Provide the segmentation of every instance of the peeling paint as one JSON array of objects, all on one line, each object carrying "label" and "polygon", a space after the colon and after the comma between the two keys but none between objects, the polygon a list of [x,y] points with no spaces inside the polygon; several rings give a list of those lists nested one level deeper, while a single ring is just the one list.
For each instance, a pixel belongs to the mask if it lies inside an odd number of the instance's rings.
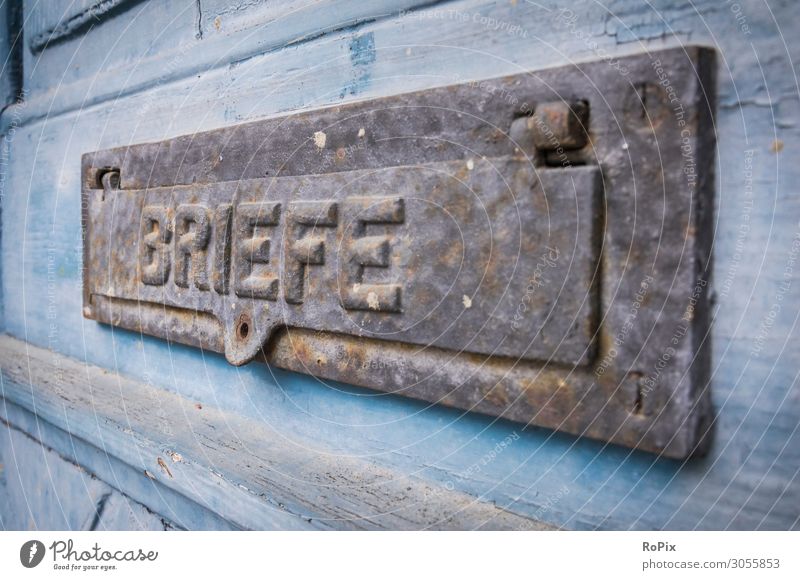
[{"label": "peeling paint", "polygon": [[352,70],[351,81],[345,85],[340,93],[340,98],[344,98],[347,95],[355,95],[361,93],[370,84],[372,73],[372,66],[376,59],[375,41],[373,32],[368,33],[355,36],[352,39],[349,47]]},{"label": "peeling paint", "polygon": [[163,471],[171,478],[173,478],[173,476],[166,463],[161,457],[157,457],[157,463],[162,470]]},{"label": "peeling paint", "polygon": [[375,292],[369,292],[367,296],[367,302],[370,309],[375,310],[379,310],[380,307],[379,300]]}]

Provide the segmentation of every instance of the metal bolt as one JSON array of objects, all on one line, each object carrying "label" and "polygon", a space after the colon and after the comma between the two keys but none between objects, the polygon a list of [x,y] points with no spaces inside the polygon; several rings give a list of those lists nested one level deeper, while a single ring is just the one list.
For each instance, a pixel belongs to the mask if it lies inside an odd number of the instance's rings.
[{"label": "metal bolt", "polygon": [[532,132],[534,144],[539,150],[576,149],[584,147],[587,141],[588,104],[581,102],[571,102],[560,101],[544,103],[537,106],[533,115],[527,119],[527,128]]}]

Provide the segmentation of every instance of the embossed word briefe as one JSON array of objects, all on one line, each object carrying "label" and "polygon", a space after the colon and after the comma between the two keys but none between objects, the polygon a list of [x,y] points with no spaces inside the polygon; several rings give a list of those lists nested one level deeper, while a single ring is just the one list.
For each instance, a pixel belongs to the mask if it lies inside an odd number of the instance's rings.
[{"label": "embossed word briefe", "polygon": [[[713,137],[707,96],[713,53],[695,48],[626,58],[626,79],[599,62],[441,88],[282,117],[174,139],[87,154],[83,158],[84,315],[98,321],[222,353],[237,366],[260,357],[284,368],[680,457],[699,450],[706,429],[708,360],[706,300],[712,179],[696,175],[713,167]],[[671,82],[668,96],[659,81],[666,70]],[[681,119],[672,116],[674,99],[681,100]],[[687,149],[694,173],[686,179]]]},{"label": "embossed word briefe", "polygon": [[[231,363],[242,364],[251,360],[281,327],[341,333],[469,353],[576,364],[592,358],[596,316],[593,278],[597,275],[598,247],[593,241],[598,223],[601,182],[598,167],[582,166],[565,171],[540,171],[527,160],[502,157],[313,175],[275,177],[268,179],[130,190],[123,188],[92,190],[90,232],[111,240],[110,246],[89,248],[88,263],[108,284],[91,293],[92,309],[107,309],[125,300],[174,307],[176,315],[170,322],[171,339],[190,339],[202,347],[223,350]],[[548,283],[526,298],[526,290],[538,276],[536,253],[546,247],[558,248],[565,258],[548,271]],[[525,324],[519,322],[520,303],[526,305]],[[525,225],[546,219],[545,227],[531,229]],[[118,308],[121,325],[127,320],[126,308]]]},{"label": "embossed word briefe", "polygon": [[[285,217],[280,202],[244,203],[235,206],[229,203],[218,204],[214,209],[199,203],[180,204],[175,208],[159,205],[147,205],[142,210],[139,259],[139,275],[143,284],[160,287],[171,279],[177,287],[203,290],[228,295],[232,269],[235,276],[233,287],[235,295],[243,298],[278,301],[281,275],[284,279],[283,300],[293,304],[302,304],[305,296],[304,274],[309,266],[324,266],[327,249],[324,228],[336,228],[339,222],[339,203],[331,200],[289,202]],[[401,312],[402,285],[398,283],[372,284],[364,280],[367,268],[389,268],[392,235],[366,235],[366,226],[376,224],[402,224],[404,220],[404,199],[400,197],[354,197],[343,200],[343,219],[350,222],[349,231],[340,250],[346,252],[340,278],[342,307],[351,310],[372,310],[378,312]],[[284,227],[282,235],[286,242],[283,266],[273,254],[273,240],[278,227]],[[210,247],[212,236],[216,242]]]}]

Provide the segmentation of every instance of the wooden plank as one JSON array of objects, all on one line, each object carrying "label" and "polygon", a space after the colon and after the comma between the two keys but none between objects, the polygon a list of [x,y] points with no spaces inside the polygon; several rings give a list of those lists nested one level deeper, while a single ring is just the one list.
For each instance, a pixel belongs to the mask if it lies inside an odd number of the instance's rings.
[{"label": "wooden plank", "polygon": [[35,3],[30,10],[28,16],[29,48],[35,54],[89,30],[101,24],[103,20],[117,14],[138,0],[72,0],[66,1],[55,1],[48,3]]},{"label": "wooden plank", "polygon": [[[124,489],[124,496],[148,511],[159,515],[159,519],[167,529],[199,530],[223,530],[240,529],[186,497],[143,476],[141,469],[136,469],[98,447],[82,440],[40,418],[19,406],[5,399],[0,402],[0,420],[11,429],[25,434],[43,448],[57,454],[61,459],[77,466],[93,478],[103,481],[119,493]],[[41,474],[42,462],[28,462],[28,466]],[[16,505],[8,512],[17,518],[21,507]],[[16,465],[6,465],[13,475]],[[65,502],[71,498],[62,495]]]},{"label": "wooden plank", "polygon": [[[115,0],[100,5],[114,4],[96,20],[93,0],[82,0],[81,5],[64,6],[60,3],[34,3],[25,15],[25,34],[33,39],[25,49],[25,89],[35,97],[25,113],[31,117],[50,116],[126,95],[225,65],[235,66],[254,56],[386,18],[407,10],[430,4],[432,0],[377,0],[366,3],[358,0],[294,0],[290,2],[200,2],[193,0],[142,3],[138,0]],[[49,38],[56,38],[58,50],[43,50]]]},{"label": "wooden plank", "polygon": [[[90,365],[86,365],[6,336],[0,338],[0,367],[2,371],[4,397],[82,439],[101,443],[105,451],[140,469],[143,476],[186,495],[207,508],[244,528],[429,529],[530,529],[547,529],[546,525],[512,514],[462,493],[429,484],[415,477],[393,472],[354,458],[329,456],[305,450],[296,443],[288,444],[267,427],[207,406],[199,408],[190,401]],[[154,414],[153,401],[160,398],[162,414]]]},{"label": "wooden plank", "polygon": [[[203,39],[197,39],[197,18],[193,2],[151,3],[133,7],[134,16],[98,27],[92,36],[71,41],[54,62],[35,60],[26,52],[26,69],[36,74],[26,78],[26,87],[34,93],[22,113],[27,120],[37,120],[90,107],[182,81],[184,85],[170,88],[185,115],[203,122],[203,129],[217,128],[238,119],[253,119],[276,112],[450,84],[458,80],[486,78],[599,57],[608,59],[612,66],[616,56],[655,47],[662,48],[682,43],[717,45],[741,65],[734,70],[737,78],[759,78],[759,63],[800,56],[798,47],[784,47],[764,31],[775,25],[772,11],[746,10],[747,24],[760,33],[745,37],[758,46],[758,58],[742,47],[736,19],[711,0],[694,1],[691,10],[661,2],[656,13],[650,5],[619,0],[606,7],[590,0],[575,2],[567,9],[554,0],[541,2],[478,0],[438,3],[427,0],[383,0],[371,3],[302,0],[275,7],[258,2],[258,8],[227,12],[213,2],[207,16],[214,15]],[[795,77],[775,66],[763,70],[772,92],[768,99],[759,83],[735,83],[731,75],[720,75],[720,100],[728,107],[738,101],[765,106],[773,99],[791,99]],[[164,138],[183,134],[171,123],[175,105],[165,99],[141,93],[137,113],[144,103],[148,115],[159,115],[160,105],[171,111],[166,123],[158,121]],[[366,66],[351,63],[351,42],[357,37],[372,34],[375,59]],[[165,22],[162,33],[153,38],[152,21]],[[217,15],[221,17],[220,31],[212,25]],[[205,107],[214,98],[220,106]],[[59,78],[57,88],[49,84]]]},{"label": "wooden plank", "polygon": [[112,490],[101,481],[93,479],[73,465],[66,462],[25,435],[0,423],[0,462],[4,466],[0,478],[0,511],[3,515],[3,528],[8,529],[86,529],[86,523],[91,520],[97,503]]},{"label": "wooden plank", "polygon": [[4,422],[0,424],[0,530],[157,530],[172,529],[173,526],[138,503],[125,496],[26,434]]},{"label": "wooden plank", "polygon": [[128,76],[131,72],[122,70],[133,63],[157,59],[164,53],[190,44],[195,40],[197,3],[193,0],[184,0],[173,2],[142,2],[138,0],[106,0],[99,2],[92,0],[67,1],[63,2],[24,2],[23,13],[25,46],[22,52],[24,74],[23,85],[29,95],[53,102],[60,101],[58,85],[71,89],[75,95],[94,91],[106,81],[102,73],[112,76],[117,73],[120,79]]},{"label": "wooden plank", "polygon": [[20,100],[20,94],[22,86],[22,49],[23,41],[20,29],[21,23],[21,7],[19,2],[4,2],[0,7],[0,112],[9,105]]}]

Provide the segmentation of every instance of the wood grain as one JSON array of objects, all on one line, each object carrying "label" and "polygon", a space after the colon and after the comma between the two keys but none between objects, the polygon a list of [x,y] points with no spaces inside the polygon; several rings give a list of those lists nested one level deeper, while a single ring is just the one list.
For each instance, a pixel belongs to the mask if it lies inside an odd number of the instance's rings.
[{"label": "wood grain", "polygon": [[[81,439],[101,443],[104,452],[119,458],[140,470],[140,476],[181,493],[240,528],[332,529],[547,529],[546,525],[515,515],[467,495],[389,471],[345,455],[333,456],[304,449],[299,444],[289,445],[263,425],[169,394],[92,365],[87,365],[7,337],[0,337],[0,365],[2,369],[3,397]],[[76,494],[57,486],[52,490],[70,503]],[[154,400],[158,400],[162,414],[154,411]]]}]

